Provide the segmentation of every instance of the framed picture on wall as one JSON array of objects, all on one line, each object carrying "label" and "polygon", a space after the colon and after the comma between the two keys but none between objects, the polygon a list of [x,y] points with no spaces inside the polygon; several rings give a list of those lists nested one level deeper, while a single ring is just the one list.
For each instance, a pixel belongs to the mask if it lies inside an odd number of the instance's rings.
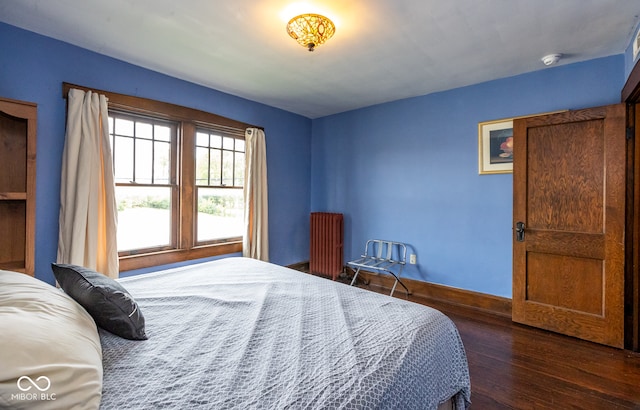
[{"label": "framed picture on wall", "polygon": [[478,137],[479,153],[479,174],[486,174],[509,173],[513,173],[513,119],[504,119],[500,120],[490,121],[479,123]]},{"label": "framed picture on wall", "polygon": [[479,122],[478,128],[479,174],[492,174],[513,173],[513,120],[515,119],[567,112],[567,110],[556,111],[529,115],[484,122]]}]

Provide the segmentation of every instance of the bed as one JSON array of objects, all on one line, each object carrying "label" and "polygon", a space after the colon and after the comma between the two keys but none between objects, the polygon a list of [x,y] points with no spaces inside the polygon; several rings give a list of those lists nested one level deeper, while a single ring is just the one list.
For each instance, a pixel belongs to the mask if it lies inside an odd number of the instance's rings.
[{"label": "bed", "polygon": [[245,258],[226,258],[220,260],[122,279],[118,281],[137,303],[136,312],[144,315],[146,340],[130,340],[98,328],[102,359],[102,385],[100,409],[206,408],[211,409],[464,409],[470,406],[470,382],[465,351],[456,327],[445,315],[431,308],[310,275],[272,264]]}]

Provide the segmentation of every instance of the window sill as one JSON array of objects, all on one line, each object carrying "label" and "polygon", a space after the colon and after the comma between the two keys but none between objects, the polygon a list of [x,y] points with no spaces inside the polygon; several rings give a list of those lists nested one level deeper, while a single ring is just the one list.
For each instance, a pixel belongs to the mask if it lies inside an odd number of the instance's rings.
[{"label": "window sill", "polygon": [[119,271],[126,271],[174,263],[203,258],[241,252],[242,250],[242,242],[227,242],[218,244],[204,246],[200,246],[190,249],[178,249],[142,254],[125,256],[119,257]]}]

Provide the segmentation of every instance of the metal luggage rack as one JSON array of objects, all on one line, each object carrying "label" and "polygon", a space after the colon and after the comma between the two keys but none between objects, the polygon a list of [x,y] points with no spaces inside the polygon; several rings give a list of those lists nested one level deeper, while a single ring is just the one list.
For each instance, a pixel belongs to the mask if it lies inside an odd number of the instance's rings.
[{"label": "metal luggage rack", "polygon": [[[405,289],[407,297],[410,293],[408,289],[399,278],[406,263],[407,246],[403,243],[376,239],[371,239],[366,242],[364,253],[359,259],[347,262],[347,266],[355,269],[355,273],[350,285],[353,286],[361,269],[377,274],[384,273],[392,275],[395,279],[390,295],[392,297],[398,283]],[[398,272],[393,272],[395,268]]]}]

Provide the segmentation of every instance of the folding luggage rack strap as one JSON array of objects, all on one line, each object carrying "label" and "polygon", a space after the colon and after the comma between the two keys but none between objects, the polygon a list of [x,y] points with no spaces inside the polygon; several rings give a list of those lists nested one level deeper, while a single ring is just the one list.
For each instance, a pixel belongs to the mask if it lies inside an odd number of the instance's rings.
[{"label": "folding luggage rack strap", "polygon": [[406,244],[397,242],[375,239],[371,239],[366,242],[364,254],[358,259],[347,262],[347,266],[355,269],[355,273],[350,285],[353,286],[361,269],[377,274],[384,273],[392,275],[395,279],[390,295],[392,297],[398,283],[405,289],[407,296],[411,293],[400,279],[403,268],[406,263]]}]

